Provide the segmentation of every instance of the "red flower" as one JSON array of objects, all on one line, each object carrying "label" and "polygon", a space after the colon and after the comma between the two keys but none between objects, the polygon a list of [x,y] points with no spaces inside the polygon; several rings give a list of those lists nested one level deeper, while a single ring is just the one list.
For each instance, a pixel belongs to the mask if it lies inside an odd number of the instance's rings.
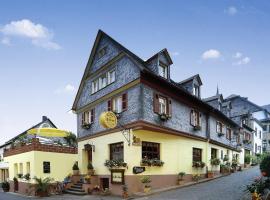
[{"label": "red flower", "polygon": [[263,177],[267,176],[267,173],[265,172],[260,173],[263,175],[261,176],[265,176]]}]

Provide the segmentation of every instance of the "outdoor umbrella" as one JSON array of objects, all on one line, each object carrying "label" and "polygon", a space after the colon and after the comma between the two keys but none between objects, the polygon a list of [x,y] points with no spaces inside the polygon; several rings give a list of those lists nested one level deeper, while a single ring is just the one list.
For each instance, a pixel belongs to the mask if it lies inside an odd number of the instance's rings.
[{"label": "outdoor umbrella", "polygon": [[29,130],[28,129],[27,134],[29,134],[36,135],[46,137],[67,137],[69,134],[69,132],[67,131],[54,128],[34,128]]}]

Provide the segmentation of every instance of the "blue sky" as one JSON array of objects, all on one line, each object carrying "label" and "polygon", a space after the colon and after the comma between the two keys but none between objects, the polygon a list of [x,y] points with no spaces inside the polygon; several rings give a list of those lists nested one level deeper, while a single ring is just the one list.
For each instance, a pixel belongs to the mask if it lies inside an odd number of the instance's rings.
[{"label": "blue sky", "polygon": [[98,29],[103,30],[140,57],[146,59],[163,48],[168,49],[174,62],[171,71],[174,80],[179,81],[198,73],[200,74],[204,85],[202,93],[203,97],[215,95],[217,84],[225,97],[233,93],[249,97],[249,99],[260,105],[269,104],[270,100],[269,85],[270,67],[270,2],[266,0],[262,1],[237,0],[227,1],[144,1],[99,1],[27,0],[0,1],[0,86],[1,90],[0,109],[0,144],[40,121],[42,115],[47,115],[59,128],[76,131],[76,117],[68,112],[71,107]]}]

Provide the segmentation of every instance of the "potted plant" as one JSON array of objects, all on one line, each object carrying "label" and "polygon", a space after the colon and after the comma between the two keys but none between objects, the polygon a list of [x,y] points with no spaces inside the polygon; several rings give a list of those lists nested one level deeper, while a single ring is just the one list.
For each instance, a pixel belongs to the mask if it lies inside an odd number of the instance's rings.
[{"label": "potted plant", "polygon": [[261,172],[264,177],[270,177],[270,155],[268,155],[264,157],[263,158],[260,164],[260,168]]},{"label": "potted plant", "polygon": [[17,178],[21,178],[19,179],[23,178],[23,174],[19,173],[17,176],[19,177]]},{"label": "potted plant", "polygon": [[247,154],[246,156],[245,154],[244,161],[244,166],[245,168],[250,166],[251,159],[251,155]]},{"label": "potted plant", "polygon": [[144,191],[145,193],[149,193],[151,190],[151,185],[150,187],[151,180],[150,176],[142,176],[144,177],[140,177],[142,178],[140,179],[142,184],[144,185]]},{"label": "potted plant", "polygon": [[159,114],[159,116],[160,120],[165,121],[166,121],[170,118],[169,115],[166,114],[166,113],[163,113]]},{"label": "potted plant", "polygon": [[127,167],[127,163],[126,163],[122,160],[118,160],[114,159],[116,160],[106,160],[104,164],[104,165],[110,169],[112,168]]},{"label": "potted plant", "polygon": [[13,179],[14,185],[14,192],[18,191],[18,180],[15,176]]},{"label": "potted plant", "polygon": [[73,175],[79,175],[79,168],[77,162],[75,162],[72,168],[73,170]]},{"label": "potted plant", "polygon": [[2,183],[2,188],[4,192],[8,192],[10,190],[10,186],[9,182],[6,181]]},{"label": "potted plant", "polygon": [[209,178],[213,178],[214,176],[213,166],[217,166],[220,165],[220,159],[218,158],[213,158],[210,160],[211,166],[211,170],[207,172],[207,177]]},{"label": "potted plant", "polygon": [[122,197],[123,199],[127,199],[128,197],[128,189],[127,185],[123,185],[122,188]]},{"label": "potted plant", "polygon": [[200,174],[193,174],[192,176],[192,180],[196,182],[198,182],[200,180],[201,176]]},{"label": "potted plant", "polygon": [[53,179],[49,177],[43,178],[45,179],[34,177],[34,179],[36,183],[36,184],[32,186],[35,187],[35,191],[37,196],[41,197],[45,197],[49,195],[49,191],[50,185],[53,180]]},{"label": "potted plant", "polygon": [[89,176],[90,175],[94,175],[94,168],[92,164],[92,162],[89,162],[87,167],[88,171]]},{"label": "potted plant", "polygon": [[182,180],[183,182],[183,177],[184,177],[186,173],[184,172],[179,172],[178,175],[178,185],[181,185]]},{"label": "potted plant", "polygon": [[193,126],[193,128],[195,131],[200,130],[201,130],[201,126],[200,125],[197,125]]},{"label": "potted plant", "polygon": [[30,174],[28,173],[24,175],[23,178],[27,181],[31,180],[30,179]]}]

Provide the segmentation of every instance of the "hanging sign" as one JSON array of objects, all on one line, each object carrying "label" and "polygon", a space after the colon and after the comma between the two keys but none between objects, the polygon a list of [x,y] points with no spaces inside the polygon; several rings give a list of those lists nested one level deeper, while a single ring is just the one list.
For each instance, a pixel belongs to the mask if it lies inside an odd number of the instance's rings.
[{"label": "hanging sign", "polygon": [[139,167],[135,166],[133,168],[133,173],[136,174],[143,173],[145,171],[145,167],[141,167],[137,166]]},{"label": "hanging sign", "polygon": [[103,112],[100,116],[99,120],[102,127],[103,126],[105,128],[115,128],[117,125],[117,118],[115,114],[113,112],[109,111],[107,112]]}]

